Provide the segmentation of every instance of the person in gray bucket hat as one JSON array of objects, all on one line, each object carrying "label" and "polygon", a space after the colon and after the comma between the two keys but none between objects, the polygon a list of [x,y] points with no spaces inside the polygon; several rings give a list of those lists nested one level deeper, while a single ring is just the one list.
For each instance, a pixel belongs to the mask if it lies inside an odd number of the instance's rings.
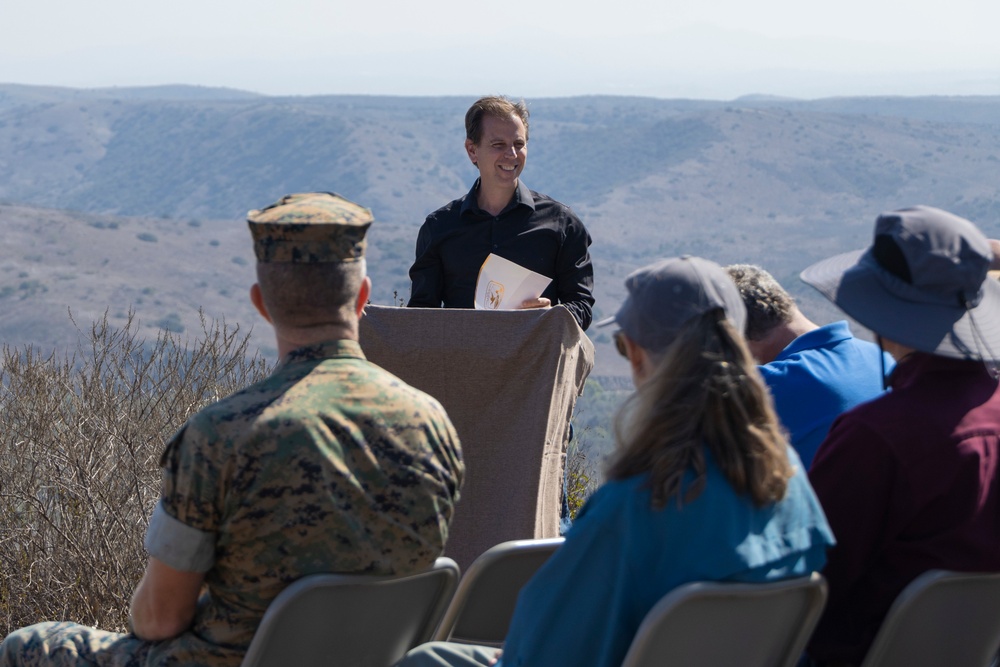
[{"label": "person in gray bucket hat", "polygon": [[807,649],[815,664],[860,664],[892,603],[905,586],[926,570],[1000,571],[1000,397],[995,369],[1000,351],[1000,284],[986,275],[994,258],[990,242],[971,222],[946,211],[920,206],[881,214],[876,221],[873,243],[868,249],[827,259],[802,271],[801,278],[873,332],[898,364],[887,381],[892,391],[841,415],[818,450],[809,474],[838,541],[824,570],[831,591],[825,611]]},{"label": "person in gray bucket hat", "polygon": [[923,206],[882,214],[876,222],[874,244],[866,250],[846,253],[815,264],[802,272],[801,278],[861,323],[885,338],[919,351],[955,358],[978,359],[996,364],[1000,359],[1000,283],[985,280],[994,257],[990,241],[969,221],[942,210]]}]

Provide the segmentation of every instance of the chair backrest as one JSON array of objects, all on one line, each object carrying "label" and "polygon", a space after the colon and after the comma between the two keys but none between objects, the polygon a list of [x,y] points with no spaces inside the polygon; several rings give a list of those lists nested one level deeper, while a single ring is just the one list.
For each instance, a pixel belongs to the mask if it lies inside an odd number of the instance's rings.
[{"label": "chair backrest", "polygon": [[281,592],[268,607],[243,661],[243,667],[304,667],[335,664],[339,666],[391,667],[412,647],[429,640],[456,589],[459,576],[458,567],[452,559],[441,557],[428,571],[406,576],[385,576],[334,574],[309,575],[294,582]]},{"label": "chair backrest", "polygon": [[987,667],[1000,646],[1000,573],[978,574],[933,570],[920,575],[901,592],[890,609],[863,663],[863,667],[885,667],[900,666],[913,667],[947,665],[951,667]]},{"label": "chair backrest", "polygon": [[648,613],[636,634],[621,667],[649,667],[667,665],[698,665],[702,667],[790,667],[797,662],[825,604],[827,591],[825,581],[817,572],[810,576],[774,582],[749,584],[741,583],[695,582],[678,587],[662,598]]},{"label": "chair backrest", "polygon": [[477,558],[462,577],[455,595],[435,635],[435,640],[448,640],[469,643],[498,646],[504,641],[520,590],[563,542],[563,538],[508,541],[492,547]]}]

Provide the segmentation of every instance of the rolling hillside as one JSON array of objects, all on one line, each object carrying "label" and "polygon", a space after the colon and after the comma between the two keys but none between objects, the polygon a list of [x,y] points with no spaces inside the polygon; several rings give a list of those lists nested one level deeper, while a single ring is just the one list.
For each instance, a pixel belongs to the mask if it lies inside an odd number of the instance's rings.
[{"label": "rolling hillside", "polygon": [[[469,98],[322,97],[270,98],[231,90],[182,87],[82,90],[0,85],[0,220],[5,252],[0,264],[0,298],[5,314],[0,330],[3,342],[61,346],[75,337],[67,307],[83,328],[106,308],[114,317],[133,306],[149,328],[197,329],[198,311],[246,326],[261,323],[244,296],[252,278],[252,256],[244,213],[292,191],[332,190],[370,206],[376,215],[370,264],[377,303],[393,303],[408,296],[407,271],[419,223],[429,211],[466,191],[476,175],[464,154],[462,120]],[[943,207],[975,220],[990,236],[1000,236],[1000,98],[862,98],[804,101],[752,97],[729,102],[593,97],[529,100],[532,117],[526,183],[573,206],[593,234],[599,315],[613,312],[622,296],[622,279],[631,270],[658,257],[684,253],[704,255],[722,263],[751,261],[770,269],[820,322],[837,317],[834,311],[797,282],[797,273],[810,262],[832,253],[866,245],[877,212],[919,202]],[[590,331],[599,345],[597,375],[623,375],[627,370],[609,346],[606,332]]]}]

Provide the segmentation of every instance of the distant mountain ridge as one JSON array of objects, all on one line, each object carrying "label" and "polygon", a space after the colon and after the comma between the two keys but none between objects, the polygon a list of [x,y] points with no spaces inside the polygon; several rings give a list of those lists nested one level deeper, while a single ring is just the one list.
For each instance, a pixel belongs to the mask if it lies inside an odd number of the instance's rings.
[{"label": "distant mountain ridge", "polygon": [[[244,213],[294,191],[332,190],[371,207],[378,221],[372,231],[372,270],[379,304],[405,300],[417,226],[428,212],[465,192],[476,176],[462,149],[464,112],[472,99],[352,96],[268,97],[242,91],[182,86],[90,90],[0,85],[0,203],[0,227],[62,224],[67,231],[45,240],[7,233],[0,293],[39,304],[54,299],[71,280],[57,278],[60,251],[81,265],[97,252],[108,266],[130,266],[118,252],[144,256],[134,275],[123,268],[105,276],[158,292],[165,311],[152,318],[155,323],[172,313],[190,329],[199,304],[234,313],[252,274],[248,251]],[[834,311],[798,284],[797,272],[817,258],[868,244],[873,218],[882,210],[918,203],[940,206],[972,219],[992,237],[1000,234],[1000,97],[838,98],[809,101],[754,96],[726,102],[597,96],[528,100],[532,115],[525,183],[574,207],[593,233],[599,315],[613,312],[622,298],[622,279],[629,271],[656,258],[683,253],[700,254],[720,262],[755,262],[771,270],[821,320],[837,316]],[[44,307],[33,322],[27,313],[0,329],[5,341],[28,340],[58,324]],[[95,268],[91,299],[116,308],[136,295],[101,279]],[[601,374],[625,374],[624,364],[609,352],[606,332],[594,331]],[[220,282],[232,297],[215,298],[197,284]],[[21,290],[22,273],[47,285],[48,292]],[[157,236],[157,242],[136,240],[143,233]]]},{"label": "distant mountain ridge", "polygon": [[0,84],[0,100],[7,98],[14,103],[25,100],[35,100],[41,102],[67,101],[88,99],[185,101],[202,100],[200,101],[245,100],[263,97],[259,94],[231,88],[184,85],[163,85],[132,87],[115,87],[82,89],[51,86],[35,86],[20,84]]}]

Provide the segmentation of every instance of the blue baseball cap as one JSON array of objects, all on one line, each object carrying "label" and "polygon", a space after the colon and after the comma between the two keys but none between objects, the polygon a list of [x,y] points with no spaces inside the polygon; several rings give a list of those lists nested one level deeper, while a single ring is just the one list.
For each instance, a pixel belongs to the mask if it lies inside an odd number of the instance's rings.
[{"label": "blue baseball cap", "polygon": [[726,271],[716,263],[699,257],[685,256],[665,259],[635,271],[626,278],[625,284],[628,291],[628,296],[615,315],[598,322],[596,326],[605,326],[614,323],[632,340],[643,348],[655,353],[661,353],[673,342],[682,326],[692,319],[714,309],[722,309],[737,331],[742,335],[746,320],[746,309],[737,287]]}]

